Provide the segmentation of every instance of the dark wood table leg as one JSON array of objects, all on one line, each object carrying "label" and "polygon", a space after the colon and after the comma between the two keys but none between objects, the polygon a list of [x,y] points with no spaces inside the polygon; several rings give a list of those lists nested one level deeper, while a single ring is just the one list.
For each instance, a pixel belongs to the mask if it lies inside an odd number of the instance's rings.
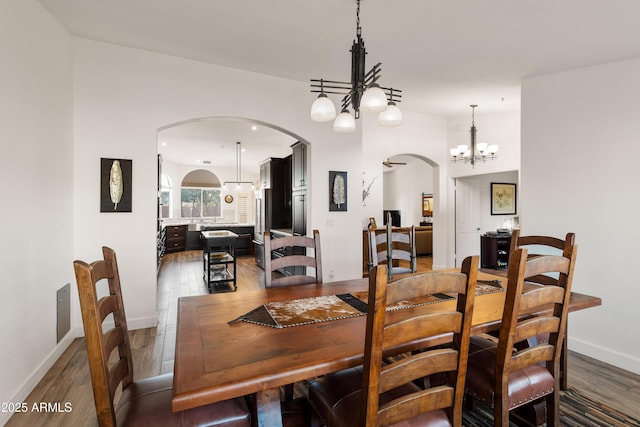
[{"label": "dark wood table leg", "polygon": [[255,399],[257,422],[258,427],[283,427],[280,398],[280,388],[270,389],[255,393]]}]

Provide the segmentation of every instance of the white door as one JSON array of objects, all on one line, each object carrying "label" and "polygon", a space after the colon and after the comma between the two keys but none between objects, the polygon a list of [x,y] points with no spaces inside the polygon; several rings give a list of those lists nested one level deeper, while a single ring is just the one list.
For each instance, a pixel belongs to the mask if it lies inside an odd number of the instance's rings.
[{"label": "white door", "polygon": [[474,255],[480,255],[480,214],[479,214],[481,195],[480,190],[473,179],[456,179],[455,204],[456,229],[455,266],[460,267],[462,262],[466,257]]}]

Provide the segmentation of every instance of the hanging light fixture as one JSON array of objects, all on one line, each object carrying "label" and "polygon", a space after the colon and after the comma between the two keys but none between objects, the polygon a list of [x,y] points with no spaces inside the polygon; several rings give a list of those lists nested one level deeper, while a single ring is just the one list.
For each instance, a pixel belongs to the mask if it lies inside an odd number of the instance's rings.
[{"label": "hanging light fixture", "polygon": [[[389,101],[386,110],[379,113],[378,121],[380,125],[389,127],[398,125],[402,123],[402,114],[400,109],[399,109],[394,101]],[[390,90],[393,92],[393,89]]]},{"label": "hanging light fixture", "polygon": [[471,143],[470,148],[466,145],[459,145],[455,148],[450,149],[451,158],[452,162],[456,163],[460,162],[469,163],[474,167],[477,162],[486,162],[487,158],[493,160],[497,158],[496,154],[499,149],[499,146],[494,144],[480,143],[476,144],[476,138],[477,130],[475,126],[475,109],[477,105],[473,104],[469,106],[472,108],[472,125],[470,130],[471,136]]},{"label": "hanging light fixture", "polygon": [[[351,49],[351,81],[347,82],[318,79],[311,79],[311,93],[320,93],[312,105],[310,115],[312,120],[321,122],[335,120],[333,129],[337,132],[351,132],[355,130],[355,121],[360,115],[360,110],[380,113],[378,120],[382,126],[396,126],[402,123],[402,114],[396,104],[401,98],[401,90],[397,89],[382,87],[377,82],[380,77],[381,63],[377,63],[365,74],[365,57],[367,53],[361,35],[362,30],[360,26],[360,0],[357,0],[356,23],[356,36]],[[336,116],[336,109],[332,101],[328,98],[327,94],[334,94],[343,95],[340,114]],[[353,111],[353,116],[349,110],[349,106]]]},{"label": "hanging light fixture", "polygon": [[223,184],[223,189],[225,192],[230,184],[235,184],[236,190],[240,190],[243,184],[250,184],[253,190],[254,186],[254,183],[250,181],[241,181],[241,154],[242,150],[241,146],[241,142],[237,141],[236,144],[236,181],[225,181]]}]

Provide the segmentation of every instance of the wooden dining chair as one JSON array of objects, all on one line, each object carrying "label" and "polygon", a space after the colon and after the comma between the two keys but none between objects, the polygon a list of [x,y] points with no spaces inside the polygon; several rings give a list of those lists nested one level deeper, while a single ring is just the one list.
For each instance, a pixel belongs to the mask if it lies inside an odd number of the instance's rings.
[{"label": "wooden dining chair", "polygon": [[[133,361],[122,295],[116,255],[112,248],[102,247],[103,259],[90,264],[77,260],[73,262],[76,277],[83,320],[94,399],[98,421],[100,427],[153,425],[172,426],[218,425],[244,427],[250,427],[250,414],[243,399],[228,400],[181,412],[171,412],[173,374],[167,374],[134,381]],[[115,403],[114,396],[121,385],[120,399]]]},{"label": "wooden dining chair", "polygon": [[[321,284],[323,280],[322,272],[321,249],[319,231],[313,229],[313,237],[301,236],[291,236],[272,238],[270,231],[264,231],[264,266],[265,288],[278,287],[305,284]],[[294,418],[293,414],[302,413],[308,415],[308,409],[306,403],[300,399],[294,399],[294,384],[289,384],[283,387],[283,413],[292,414],[289,418]],[[309,254],[310,249],[313,253]]]},{"label": "wooden dining chair", "polygon": [[[374,267],[369,276],[369,292],[363,365],[324,376],[311,382],[309,388],[309,400],[321,419],[328,427],[393,426],[462,425],[462,408],[468,349],[479,257],[468,257],[463,263],[462,272],[434,272],[406,277],[388,284],[385,265]],[[443,294],[457,296],[457,301],[444,304],[439,312],[409,316],[397,321],[389,320],[392,312],[386,309],[399,302],[408,304],[420,297]],[[441,337],[451,333],[451,342],[438,347],[416,348],[415,341],[432,337]],[[434,386],[421,382],[425,388],[415,384],[424,378],[439,373],[444,373],[445,382]]]},{"label": "wooden dining chair", "polygon": [[369,269],[381,264],[387,265],[387,277],[390,282],[394,274],[415,273],[417,269],[415,242],[415,227],[392,227],[390,221],[388,221],[385,231],[378,229],[370,229],[368,232],[369,244]]},{"label": "wooden dining chair", "polygon": [[[520,235],[520,230],[513,230],[511,237],[510,248],[510,254],[518,248],[524,248],[528,249],[528,259],[542,255],[560,255],[567,256],[568,251],[575,245],[575,233],[567,233],[564,240],[550,236],[537,236],[539,235],[523,236]],[[563,351],[561,357],[561,371],[560,384],[561,390],[566,390],[568,387],[567,370],[568,366],[567,360],[568,352],[567,343],[565,339],[563,346]],[[532,277],[527,279],[527,281],[543,284],[557,284],[557,278],[547,275],[542,275],[539,277]],[[544,334],[534,338],[539,341],[548,341],[548,334]]]},{"label": "wooden dining chair", "polygon": [[[541,255],[528,259],[528,249],[516,249],[510,256],[505,302],[498,341],[480,336],[471,338],[466,387],[469,395],[494,409],[494,426],[509,426],[509,413],[515,409],[541,401],[545,402],[547,426],[559,426],[560,357],[565,336],[568,308],[577,250],[577,245],[566,249],[565,256],[553,255]],[[559,275],[557,283],[543,285],[527,282],[528,278],[551,274]],[[548,342],[539,342],[534,345],[519,345],[538,334],[549,334]],[[544,420],[533,420],[538,426]]]},{"label": "wooden dining chair", "polygon": [[566,252],[570,250],[576,243],[576,237],[575,233],[568,233],[563,240],[556,237],[548,236],[520,236],[520,230],[513,230],[511,233],[511,240],[509,253],[513,253],[517,248],[523,248],[528,249],[529,253],[528,257],[531,258],[542,255],[562,255],[567,256]]},{"label": "wooden dining chair", "polygon": [[[264,232],[265,288],[280,287],[300,284],[323,283],[320,238],[318,230],[313,230],[313,237],[301,236],[292,236],[273,238],[268,230]],[[313,250],[313,254],[309,254],[309,249]]]}]

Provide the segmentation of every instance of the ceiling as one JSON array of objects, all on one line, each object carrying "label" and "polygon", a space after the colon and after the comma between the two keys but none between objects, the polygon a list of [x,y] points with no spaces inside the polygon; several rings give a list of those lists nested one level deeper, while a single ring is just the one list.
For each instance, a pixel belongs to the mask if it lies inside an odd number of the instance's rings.
[{"label": "ceiling", "polygon": [[[525,77],[626,59],[640,56],[640,0],[395,0],[361,0],[362,36],[366,43],[368,67],[382,61],[381,85],[403,89],[402,109],[446,116],[469,114],[469,104],[478,104],[478,113],[518,111],[520,107],[520,83]],[[150,0],[39,0],[75,36],[147,50],[300,81],[318,78],[349,81],[351,44],[355,36],[355,0],[272,0],[268,1]],[[309,106],[315,97],[309,92]]]},{"label": "ceiling", "polygon": [[269,157],[284,157],[291,153],[290,146],[298,140],[280,131],[258,123],[254,123],[245,119],[229,118],[209,118],[186,123],[163,130],[158,133],[158,151],[164,159],[168,159],[176,163],[191,165],[205,165],[209,167],[236,167],[238,159],[237,152],[237,142],[241,142],[240,162],[243,170],[249,168],[254,174],[257,172],[256,165]]}]

